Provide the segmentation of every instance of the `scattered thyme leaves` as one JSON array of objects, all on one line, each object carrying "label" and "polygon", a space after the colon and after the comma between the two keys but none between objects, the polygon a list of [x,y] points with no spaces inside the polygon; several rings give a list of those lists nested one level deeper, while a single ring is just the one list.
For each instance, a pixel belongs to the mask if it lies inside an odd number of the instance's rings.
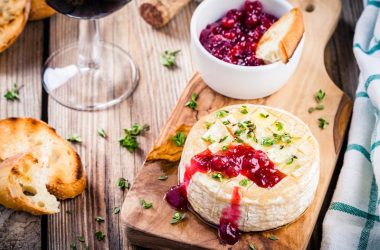
[{"label": "scattered thyme leaves", "polygon": [[5,94],[4,93],[4,97],[7,101],[11,101],[11,102],[15,101],[19,101],[20,100],[19,97],[19,91],[23,86],[23,85],[19,87],[18,88],[17,84],[14,84],[12,88],[7,90]]},{"label": "scattered thyme leaves", "polygon": [[98,241],[100,241],[104,240],[106,236],[104,235],[102,231],[99,231],[95,233],[95,236]]},{"label": "scattered thyme leaves", "polygon": [[102,216],[98,216],[94,219],[98,222],[101,223],[105,221],[103,217]]},{"label": "scattered thyme leaves", "polygon": [[117,186],[122,190],[129,189],[130,185],[128,181],[129,180],[127,180],[124,178],[119,178],[117,182]]},{"label": "scattered thyme leaves", "polygon": [[167,50],[165,50],[160,56],[160,63],[164,66],[168,68],[173,68],[178,65],[176,65],[176,61],[177,55],[182,51],[180,50],[173,51]]},{"label": "scattered thyme leaves", "polygon": [[120,212],[120,208],[118,207],[114,207],[113,210],[114,215],[115,214],[119,214]]},{"label": "scattered thyme leaves", "polygon": [[224,178],[223,174],[219,173],[212,173],[212,178],[216,180],[217,181],[221,182]]},{"label": "scattered thyme leaves", "polygon": [[225,110],[221,110],[216,112],[216,117],[219,118],[223,118],[227,116],[229,112],[230,111]]},{"label": "scattered thyme leaves", "polygon": [[243,105],[240,110],[241,113],[244,114],[248,114],[248,110],[247,106]]},{"label": "scattered thyme leaves", "polygon": [[250,243],[249,246],[249,250],[257,250],[256,246],[252,243]]},{"label": "scattered thyme leaves", "polygon": [[175,212],[172,217],[171,224],[176,224],[180,222],[184,219],[185,219],[186,215],[185,213]]},{"label": "scattered thyme leaves", "polygon": [[168,178],[168,176],[166,175],[162,175],[158,177],[158,180],[163,181],[167,180]]},{"label": "scattered thyme leaves", "polygon": [[245,187],[249,185],[250,181],[251,180],[246,179],[242,179],[239,183],[239,185]]},{"label": "scattered thyme leaves", "polygon": [[145,209],[149,209],[153,207],[153,203],[145,200],[143,199],[140,200],[140,205]]},{"label": "scattered thyme leaves", "polygon": [[272,234],[268,236],[268,239],[274,241],[278,240],[278,237]]},{"label": "scattered thyme leaves", "polygon": [[194,93],[192,93],[191,98],[185,105],[185,106],[190,108],[190,109],[194,110],[196,109],[198,104],[197,103],[198,94]]},{"label": "scattered thyme leaves", "polygon": [[321,118],[318,119],[319,124],[319,128],[324,129],[329,125],[329,123],[326,119],[321,117]]},{"label": "scattered thyme leaves", "polygon": [[316,92],[315,97],[315,99],[317,103],[321,103],[324,99],[326,95],[325,92],[320,89]]},{"label": "scattered thyme leaves", "polygon": [[101,129],[97,129],[99,130],[97,131],[99,136],[101,136],[103,138],[107,138],[107,134],[105,130],[103,128],[99,128]]},{"label": "scattered thyme leaves", "polygon": [[177,133],[177,134],[172,137],[172,141],[179,147],[180,147],[184,146],[187,137],[184,132],[181,131]]},{"label": "scattered thyme leaves", "polygon": [[82,141],[81,137],[77,134],[71,134],[73,135],[69,135],[67,139],[67,141],[71,142],[72,143],[81,143]]}]

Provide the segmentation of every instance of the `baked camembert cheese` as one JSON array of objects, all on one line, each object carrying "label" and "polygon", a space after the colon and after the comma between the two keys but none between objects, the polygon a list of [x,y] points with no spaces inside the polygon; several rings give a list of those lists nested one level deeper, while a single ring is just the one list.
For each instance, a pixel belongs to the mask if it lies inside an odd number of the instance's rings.
[{"label": "baked camembert cheese", "polygon": [[179,166],[179,185],[170,189],[165,197],[168,203],[178,209],[183,209],[187,201],[193,210],[204,219],[219,226],[219,237],[223,243],[234,244],[240,236],[240,232],[259,231],[280,227],[297,219],[311,203],[315,194],[319,180],[319,145],[306,124],[292,114],[282,110],[258,105],[245,104],[225,107],[202,118],[195,124],[188,135]]}]

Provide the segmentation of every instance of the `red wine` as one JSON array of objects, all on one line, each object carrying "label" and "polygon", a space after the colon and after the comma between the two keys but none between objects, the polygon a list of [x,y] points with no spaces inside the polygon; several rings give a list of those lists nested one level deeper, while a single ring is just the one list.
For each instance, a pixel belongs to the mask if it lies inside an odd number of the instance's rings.
[{"label": "red wine", "polygon": [[57,11],[65,15],[73,17],[87,19],[100,18],[112,13],[116,11],[122,7],[126,4],[132,0],[45,0],[49,5]]}]

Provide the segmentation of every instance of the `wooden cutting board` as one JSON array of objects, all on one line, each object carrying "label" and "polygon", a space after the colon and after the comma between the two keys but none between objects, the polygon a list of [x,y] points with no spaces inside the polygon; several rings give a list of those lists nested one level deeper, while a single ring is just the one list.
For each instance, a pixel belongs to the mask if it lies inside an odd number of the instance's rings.
[{"label": "wooden cutting board", "polygon": [[[244,101],[227,98],[211,90],[203,81],[199,75],[195,74],[188,84],[156,142],[156,148],[163,144],[176,133],[176,129],[182,125],[192,126],[201,117],[217,109],[227,105],[242,103],[252,103],[266,105],[284,109],[291,112],[299,117],[308,125],[319,142],[321,154],[321,176],[315,199],[311,205],[297,221],[278,229],[269,231],[244,234],[239,242],[231,249],[248,249],[249,243],[253,243],[258,249],[302,249],[306,248],[314,227],[337,161],[352,109],[352,102],[342,91],[338,89],[326,73],[323,60],[325,46],[335,28],[340,14],[341,4],[339,0],[296,0],[291,2],[304,11],[306,38],[303,54],[296,72],[281,90],[269,97],[250,101]],[[122,209],[122,219],[125,224],[127,236],[132,244],[157,249],[195,249],[199,248],[220,249],[226,249],[230,246],[220,246],[217,236],[217,230],[207,225],[190,212],[186,213],[188,218],[178,225],[170,225],[171,218],[174,212],[163,199],[166,191],[172,186],[178,184],[177,169],[178,162],[174,163],[163,160],[157,161],[146,161],[127,196]],[[308,113],[308,108],[315,105],[314,96],[318,89],[326,91],[325,110]],[[192,93],[197,93],[199,97],[197,110],[193,111],[185,106]],[[325,130],[319,129],[317,119],[324,116],[330,124]],[[153,209],[143,209],[140,205],[140,199],[145,199],[153,202]],[[278,237],[278,241],[272,241],[267,238],[271,233]],[[162,175],[170,176],[165,182],[156,179]]]}]

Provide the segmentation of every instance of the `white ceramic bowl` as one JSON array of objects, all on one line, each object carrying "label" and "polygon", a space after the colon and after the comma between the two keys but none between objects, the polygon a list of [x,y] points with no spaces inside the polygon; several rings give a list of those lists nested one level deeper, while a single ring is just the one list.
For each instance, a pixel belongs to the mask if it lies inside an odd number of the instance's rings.
[{"label": "white ceramic bowl", "polygon": [[[201,31],[209,24],[214,22],[226,14],[226,12],[231,9],[241,8],[246,0],[204,0],[195,11],[192,17],[191,24],[191,43],[192,57],[195,64],[204,81],[214,90],[219,93],[232,98],[243,99],[252,99],[261,98],[272,94],[280,89],[287,81],[295,70],[301,56],[304,40],[304,36],[301,40],[295,52],[288,63],[277,62],[272,64],[257,66],[243,66],[231,64],[223,61],[215,57],[206,50],[199,41]],[[277,17],[279,17],[288,12],[294,7],[285,0],[261,0],[264,11]]]}]

